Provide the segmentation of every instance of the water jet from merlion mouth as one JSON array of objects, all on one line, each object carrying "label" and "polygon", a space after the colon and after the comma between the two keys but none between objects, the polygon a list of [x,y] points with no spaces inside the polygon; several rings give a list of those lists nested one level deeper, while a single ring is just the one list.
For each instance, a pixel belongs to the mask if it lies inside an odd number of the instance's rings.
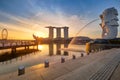
[{"label": "water jet from merlion mouth", "polygon": [[[76,33],[75,37],[72,39],[69,45],[73,43],[75,39],[80,33],[80,32],[86,28],[87,27],[94,22],[98,21],[100,19],[95,19],[91,21],[81,28],[78,32],[79,33]],[[82,36],[82,35],[81,34],[81,36]]]},{"label": "water jet from merlion mouth", "polygon": [[[93,23],[100,20],[101,19],[95,19],[91,21],[82,27],[76,34],[71,41],[68,46],[69,47],[61,50],[72,51],[81,52],[85,52],[85,43],[83,47],[83,44],[81,44],[78,42],[76,41],[79,40],[81,37],[81,39],[86,38],[84,39],[88,39],[88,35],[84,36],[85,35],[81,35],[81,33],[84,29],[89,27],[89,26],[93,24],[91,23]],[[100,21],[99,24],[98,22],[96,28],[101,28],[99,26]],[[92,29],[90,27],[90,30],[86,32],[91,32],[93,31],[89,31]],[[95,27],[94,25],[93,27]],[[87,31],[83,31],[85,32]],[[95,23],[95,25],[96,25],[96,24]],[[99,29],[99,30],[100,30],[101,29]],[[92,34],[91,33],[91,35],[92,35]],[[98,38],[98,37],[97,36],[97,38]],[[81,46],[82,46],[82,47],[81,48]]]}]

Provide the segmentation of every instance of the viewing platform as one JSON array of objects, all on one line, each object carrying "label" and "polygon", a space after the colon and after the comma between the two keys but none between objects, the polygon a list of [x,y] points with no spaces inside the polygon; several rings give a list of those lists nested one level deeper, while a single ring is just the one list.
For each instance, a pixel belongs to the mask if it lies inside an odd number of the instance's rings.
[{"label": "viewing platform", "polygon": [[25,74],[18,76],[18,72],[17,71],[1,75],[0,76],[0,80],[119,80],[120,78],[119,73],[120,75],[120,63],[119,65],[120,59],[120,52],[119,54],[120,49],[118,49],[114,48],[109,50],[105,50],[98,52],[92,53],[83,57],[77,57],[77,58],[73,60],[72,58],[63,63],[58,62],[54,63],[50,63],[50,64],[48,68],[44,68],[44,65],[42,64],[36,65],[31,67],[25,68]]}]

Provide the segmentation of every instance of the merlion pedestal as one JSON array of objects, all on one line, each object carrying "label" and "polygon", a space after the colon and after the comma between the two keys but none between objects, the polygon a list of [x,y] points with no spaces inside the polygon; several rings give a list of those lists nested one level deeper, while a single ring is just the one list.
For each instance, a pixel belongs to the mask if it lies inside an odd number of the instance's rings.
[{"label": "merlion pedestal", "polygon": [[113,39],[117,37],[118,32],[118,28],[119,24],[118,25],[118,20],[117,15],[118,17],[118,11],[113,7],[111,8],[109,8],[105,10],[104,11],[100,16],[101,20],[101,24],[100,25],[102,29],[102,39]]}]

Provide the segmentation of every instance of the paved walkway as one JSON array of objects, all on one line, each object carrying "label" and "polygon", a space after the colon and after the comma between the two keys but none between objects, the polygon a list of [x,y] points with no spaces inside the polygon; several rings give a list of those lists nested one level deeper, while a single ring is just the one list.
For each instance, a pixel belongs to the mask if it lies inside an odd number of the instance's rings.
[{"label": "paved walkway", "polygon": [[[78,59],[72,60],[72,59],[67,61],[64,63],[60,63],[50,64],[50,67],[48,68],[44,68],[44,65],[42,64],[37,65],[26,69],[26,71],[24,75],[18,76],[17,77],[17,72],[18,71],[14,72],[4,75],[0,75],[0,80],[89,80],[90,77],[94,74],[106,64],[111,61],[114,57],[120,54],[120,49],[113,49],[109,50],[105,50],[100,52],[95,53],[91,53],[91,54],[84,57],[76,58]],[[120,80],[119,73],[120,75],[120,65],[119,65],[113,74],[111,78],[111,80]]]},{"label": "paved walkway", "polygon": [[117,68],[112,76],[110,80],[120,80],[120,62]]}]

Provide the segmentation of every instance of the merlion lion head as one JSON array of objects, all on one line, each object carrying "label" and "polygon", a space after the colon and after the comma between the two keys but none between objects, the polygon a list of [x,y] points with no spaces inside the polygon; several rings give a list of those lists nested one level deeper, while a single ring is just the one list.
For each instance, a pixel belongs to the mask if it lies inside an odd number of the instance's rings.
[{"label": "merlion lion head", "polygon": [[112,39],[117,37],[118,29],[117,28],[119,25],[117,21],[118,21],[117,15],[118,17],[118,13],[117,8],[116,10],[113,6],[112,8],[109,8],[103,11],[103,12],[100,16],[101,20],[101,24],[100,25],[102,29],[102,38],[105,39]]}]

